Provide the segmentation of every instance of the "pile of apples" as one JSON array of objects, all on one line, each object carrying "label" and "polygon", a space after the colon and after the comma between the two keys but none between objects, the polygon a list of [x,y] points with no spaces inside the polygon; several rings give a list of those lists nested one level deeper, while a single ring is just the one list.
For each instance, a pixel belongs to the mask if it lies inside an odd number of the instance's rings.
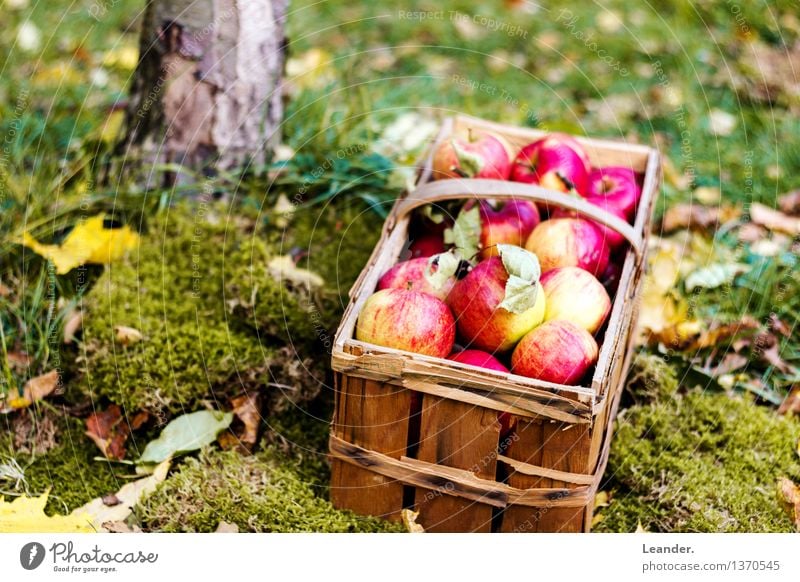
[{"label": "pile of apples", "polygon": [[[433,204],[417,212],[410,231],[412,237],[406,259],[391,267],[380,279],[375,293],[366,300],[356,325],[357,340],[556,383],[570,385],[580,384],[595,364],[600,350],[596,339],[610,312],[625,242],[619,233],[562,208],[541,208],[528,199],[492,200],[459,200],[449,215]],[[579,196],[626,221],[632,221],[641,192],[635,171],[624,167],[592,168],[582,145],[570,136],[554,133],[523,147],[512,161],[507,143],[497,134],[471,131],[443,142],[433,156],[433,179],[464,178],[513,180]]]}]

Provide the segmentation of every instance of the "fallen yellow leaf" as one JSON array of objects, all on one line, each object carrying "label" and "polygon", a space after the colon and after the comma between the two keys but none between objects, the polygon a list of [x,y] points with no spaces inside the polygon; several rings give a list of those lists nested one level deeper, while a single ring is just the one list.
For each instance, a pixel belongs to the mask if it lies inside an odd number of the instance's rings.
[{"label": "fallen yellow leaf", "polygon": [[134,328],[120,325],[114,327],[116,341],[121,345],[126,346],[132,345],[142,340],[143,336],[141,332]]},{"label": "fallen yellow leaf", "polygon": [[407,508],[402,510],[401,515],[403,523],[409,533],[425,533],[424,527],[416,522],[419,515],[419,513]]},{"label": "fallen yellow leaf", "polygon": [[60,245],[46,244],[40,243],[27,232],[23,234],[22,244],[53,263],[57,274],[66,274],[74,268],[87,263],[100,264],[107,264],[123,257],[127,251],[137,246],[139,241],[139,235],[127,226],[119,228],[104,228],[104,218],[102,214],[91,217],[76,225]]},{"label": "fallen yellow leaf", "polygon": [[43,512],[49,497],[49,491],[38,497],[21,496],[8,503],[0,496],[0,532],[11,533],[91,533],[95,531],[91,524],[91,518],[85,513],[74,512],[68,516],[60,515],[48,516]]}]

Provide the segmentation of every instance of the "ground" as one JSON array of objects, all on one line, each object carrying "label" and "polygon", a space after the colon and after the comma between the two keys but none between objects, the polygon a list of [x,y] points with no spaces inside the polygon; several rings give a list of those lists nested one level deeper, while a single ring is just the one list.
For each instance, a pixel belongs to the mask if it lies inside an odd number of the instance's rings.
[{"label": "ground", "polygon": [[[669,0],[654,8],[613,1],[567,9],[512,2],[453,2],[446,10],[418,2],[292,2],[283,161],[262,174],[211,177],[202,193],[169,189],[143,192],[138,184],[109,180],[108,158],[121,118],[113,103],[124,97],[137,58],[137,25],[142,2],[33,3],[5,0],[0,44],[5,55],[0,84],[0,231],[5,239],[0,249],[0,390],[7,394],[34,376],[58,367],[65,384],[52,399],[0,419],[0,494],[52,492],[47,511],[61,513],[115,490],[130,478],[130,466],[106,461],[84,433],[84,416],[116,402],[129,414],[145,408],[153,418],[127,441],[129,457],[135,456],[170,417],[202,407],[225,407],[241,392],[259,390],[266,402],[262,437],[252,456],[213,448],[179,461],[160,490],[135,512],[143,529],[209,531],[222,520],[254,531],[370,531],[395,527],[333,510],[327,500],[326,436],[332,401],[326,351],[353,282],[376,242],[386,210],[411,173],[408,168],[430,127],[455,110],[509,123],[656,144],[665,156],[665,184],[658,201],[655,233],[666,239],[650,252],[656,277],[677,254],[676,282],[662,298],[685,308],[685,322],[715,327],[751,316],[770,333],[768,349],[741,352],[748,363],[731,374],[709,371],[740,337],[721,338],[721,348],[660,338],[641,344],[617,428],[595,530],[609,531],[789,531],[793,526],[775,494],[777,478],[798,479],[798,420],[775,411],[796,383],[800,347],[793,332],[800,309],[800,276],[796,271],[796,251],[775,234],[747,241],[737,233],[753,202],[775,207],[777,196],[800,186],[797,57],[800,24],[793,1],[746,4]],[[137,250],[118,262],[56,276],[46,262],[16,242],[26,230],[45,242],[61,241],[79,220],[99,213],[143,233]],[[666,236],[659,219],[667,210],[689,202],[737,210],[724,228]],[[688,289],[683,280],[700,267],[719,262],[748,265],[748,272],[717,287]],[[266,265],[287,254],[296,266],[321,276],[321,286],[280,279]],[[114,339],[119,324],[140,330],[145,340],[123,348]],[[62,343],[63,330],[78,309],[84,314],[77,342]],[[201,515],[182,517],[197,495],[213,501]],[[284,499],[296,500],[296,511],[275,513]],[[405,131],[386,129],[407,114]],[[779,334],[772,316],[790,331]],[[764,252],[764,239],[779,251]]]}]

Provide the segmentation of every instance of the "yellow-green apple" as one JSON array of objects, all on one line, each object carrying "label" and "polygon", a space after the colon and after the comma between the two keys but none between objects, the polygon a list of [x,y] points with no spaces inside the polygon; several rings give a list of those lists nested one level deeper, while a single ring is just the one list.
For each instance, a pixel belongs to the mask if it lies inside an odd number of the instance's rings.
[{"label": "yellow-green apple", "polygon": [[623,214],[627,220],[633,220],[637,203],[641,195],[641,190],[638,184],[635,172],[629,168],[609,166],[593,170],[588,176],[588,189],[585,195],[588,201],[602,208],[615,209]]},{"label": "yellow-green apple", "polygon": [[522,247],[532,231],[540,221],[538,209],[533,202],[522,200],[509,200],[496,209],[486,200],[481,200],[480,205],[481,231],[480,239],[483,259],[498,255],[496,244],[510,244]]},{"label": "yellow-green apple", "polygon": [[506,180],[509,176],[510,170],[510,162],[508,153],[505,145],[499,136],[490,133],[468,129],[465,135],[454,135],[442,142],[435,153],[433,160],[433,179],[458,178],[478,178]]},{"label": "yellow-green apple", "polygon": [[523,337],[512,354],[511,367],[513,373],[557,384],[574,385],[581,381],[591,367],[596,363],[599,351],[597,343],[588,331],[570,322],[561,320],[553,320],[542,324]]},{"label": "yellow-green apple", "polygon": [[452,313],[444,302],[429,294],[411,290],[399,289],[385,289],[376,292],[367,299],[357,321],[356,332],[356,340],[392,348],[442,358],[451,353],[455,338],[455,323]]},{"label": "yellow-green apple", "polygon": [[564,192],[575,190],[583,196],[587,190],[590,167],[588,157],[580,144],[571,136],[555,133],[529,144],[521,149],[512,166],[510,179],[519,182],[538,184],[549,189]]},{"label": "yellow-green apple", "polygon": [[456,317],[458,334],[465,346],[495,353],[509,350],[528,332],[543,320],[545,311],[545,295],[538,281],[541,272],[535,256],[519,247],[508,245],[498,245],[499,256],[483,260],[455,284],[446,301]]},{"label": "yellow-green apple", "polygon": [[593,334],[603,325],[611,309],[611,300],[604,286],[589,272],[577,267],[562,267],[545,272],[540,279],[546,298],[546,307],[545,320],[565,320],[573,323]]},{"label": "yellow-green apple", "polygon": [[437,268],[435,257],[421,257],[398,263],[389,269],[380,279],[377,285],[377,290],[393,288],[398,289],[408,289],[430,294],[444,301],[455,283],[455,277],[444,278],[438,288],[426,275],[429,264],[434,272]]},{"label": "yellow-green apple", "polygon": [[448,359],[456,362],[502,372],[509,372],[508,368],[493,355],[485,351],[473,349],[466,349],[461,351],[452,353]]},{"label": "yellow-green apple", "polygon": [[610,251],[609,246],[596,226],[590,221],[579,218],[556,218],[541,222],[532,232],[524,247],[538,256],[543,273],[557,267],[574,266],[584,269],[595,275],[602,274],[608,264]]}]

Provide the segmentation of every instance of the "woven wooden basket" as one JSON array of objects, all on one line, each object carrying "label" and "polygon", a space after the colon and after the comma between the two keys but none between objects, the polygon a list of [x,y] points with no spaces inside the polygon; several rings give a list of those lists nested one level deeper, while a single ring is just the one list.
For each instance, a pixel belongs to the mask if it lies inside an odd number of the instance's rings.
[{"label": "woven wooden basket", "polygon": [[[416,187],[398,200],[384,226],[382,237],[350,294],[351,299],[335,338],[332,359],[337,391],[330,441],[332,464],[331,498],[335,506],[396,521],[405,507],[420,512],[417,521],[429,532],[577,532],[590,530],[595,496],[608,459],[614,417],[630,361],[652,206],[661,181],[659,154],[650,147],[577,137],[585,147],[593,166],[627,166],[644,174],[643,191],[633,226],[580,199],[532,185],[492,180],[456,179],[431,182],[431,154],[427,156]],[[564,386],[355,341],[354,331],[358,315],[381,275],[394,265],[407,242],[410,215],[413,209],[437,200],[487,198],[523,198],[575,210],[620,232],[629,241],[618,288],[605,331],[597,338],[601,344],[598,362],[589,386]],[[498,124],[459,115],[445,121],[430,152],[455,129],[470,127],[500,133],[515,150],[543,136],[544,132]],[[514,415],[517,429],[501,438],[498,411]]]}]

